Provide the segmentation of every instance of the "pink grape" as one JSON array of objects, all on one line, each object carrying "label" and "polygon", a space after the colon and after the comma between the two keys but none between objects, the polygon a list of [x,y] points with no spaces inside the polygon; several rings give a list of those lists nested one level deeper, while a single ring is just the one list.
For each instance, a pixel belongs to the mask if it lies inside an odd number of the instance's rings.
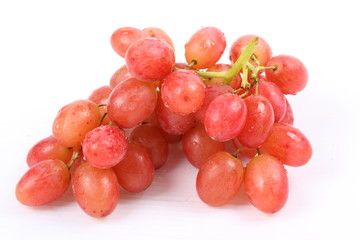
[{"label": "pink grape", "polygon": [[64,162],[60,160],[56,160],[48,159],[49,160],[44,160],[32,166],[22,177],[19,181],[16,186],[16,197],[18,201],[25,205],[30,206],[37,206],[44,205],[53,201],[57,199],[63,195],[66,191],[70,184],[70,175],[69,171]]},{"label": "pink grape", "polygon": [[270,155],[263,154],[254,158],[248,163],[245,171],[244,184],[247,195],[251,203],[260,210],[266,213],[274,213],[279,211],[286,203],[288,196],[288,179],[286,170],[279,160]]},{"label": "pink grape", "polygon": [[188,64],[189,64],[193,61],[196,61],[196,64],[192,65],[196,68],[199,69],[207,68],[215,65],[222,55],[225,49],[226,45],[226,41],[223,32],[217,28],[213,27],[206,27],[199,30],[193,34],[189,40],[185,45],[185,57]]},{"label": "pink grape", "polygon": [[[262,38],[258,36],[254,35],[245,35],[240,37],[232,44],[232,45],[230,49],[230,60],[233,64],[238,59],[250,41],[256,38],[258,39],[258,42],[253,54],[254,54],[258,61],[260,66],[265,66],[271,57],[272,55],[272,51],[268,43]],[[250,59],[250,63],[254,65],[258,65],[257,63]]]},{"label": "pink grape", "polygon": [[173,111],[181,115],[185,115],[196,112],[202,105],[204,101],[205,91],[205,85],[197,74],[191,71],[187,70],[178,70],[167,75],[163,82],[161,89],[161,95],[164,105]]},{"label": "pink grape", "polygon": [[274,123],[274,114],[272,106],[270,102],[264,97],[260,95],[252,95],[244,99],[247,109],[247,116],[245,124],[243,128],[237,137],[241,144],[249,148],[256,148],[261,146],[266,140],[271,133],[272,127]]},{"label": "pink grape", "polygon": [[36,143],[29,151],[27,155],[27,163],[29,167],[31,167],[39,162],[50,159],[57,159],[62,161],[66,164],[70,161],[73,152],[72,149],[63,146],[59,144],[57,140],[52,136],[43,139]]},{"label": "pink grape", "polygon": [[120,163],[113,167],[114,171],[116,174],[119,184],[126,190],[130,192],[136,192],[134,193],[145,191],[151,184],[153,180],[154,176],[154,166],[151,154],[144,146],[139,143],[134,142],[130,141],[129,143],[128,150],[124,158]]},{"label": "pink grape", "polygon": [[247,109],[244,100],[235,94],[227,93],[219,96],[214,99],[210,104],[206,112],[205,119],[204,123],[206,131],[210,137],[217,141],[225,142],[237,136],[241,131],[245,124],[246,119],[247,115]]},{"label": "pink grape", "polygon": [[280,160],[283,164],[295,167],[305,165],[310,159],[312,155],[312,149],[311,145],[309,141],[303,133],[298,129],[290,125],[282,123],[275,123],[271,134],[265,142],[263,146],[266,152]]},{"label": "pink grape", "polygon": [[120,191],[119,186],[115,172],[111,168],[105,169],[99,169],[94,167],[88,163],[84,163],[77,168],[74,173],[72,181],[72,187],[74,196],[77,202],[84,212],[90,216],[98,218],[104,217],[108,215],[113,212],[117,205],[119,201],[120,195]]},{"label": "pink grape", "polygon": [[284,94],[296,94],[305,88],[308,80],[308,73],[306,68],[302,62],[298,59],[292,56],[286,55],[279,55],[274,57],[273,57],[268,61],[267,66],[276,66],[276,69],[266,69],[265,74],[266,72],[266,77],[268,81],[273,82],[278,86]]},{"label": "pink grape", "polygon": [[131,74],[129,72],[126,66],[127,65],[124,65],[118,69],[112,76],[109,83],[111,89],[113,89],[120,83],[130,78],[133,78]]},{"label": "pink grape", "polygon": [[132,78],[125,81],[120,84],[114,89],[109,97],[108,102],[107,109],[109,118],[113,122],[118,126],[122,128],[131,128],[136,126],[142,122],[150,116],[154,110],[156,105],[157,99],[157,94],[155,89],[150,82],[145,82]]},{"label": "pink grape", "polygon": [[162,29],[157,27],[148,27],[143,29],[143,31],[149,35],[151,37],[163,40],[169,44],[172,48],[173,49],[174,49],[174,45],[172,40],[168,34]]},{"label": "pink grape", "polygon": [[202,123],[198,123],[198,124],[186,132],[182,137],[182,145],[183,151],[186,157],[191,164],[199,169],[201,166],[207,159],[209,157],[217,152],[224,151],[224,143],[222,142],[216,141],[210,138],[207,134],[204,127]]},{"label": "pink grape", "polygon": [[[109,85],[105,85],[98,88],[93,91],[88,98],[90,100],[97,104],[107,104],[108,98],[112,91],[112,90]],[[105,117],[102,121],[102,125],[108,125],[110,121],[107,115],[107,106],[100,106],[99,109],[100,115],[103,117],[105,114]]]},{"label": "pink grape", "polygon": [[84,138],[86,133],[98,126],[99,126],[101,118],[99,109],[95,103],[89,100],[77,100],[61,108],[58,113],[53,123],[52,130],[52,135],[56,138],[59,143],[65,147],[72,147],[79,148]]},{"label": "pink grape", "polygon": [[280,123],[285,123],[291,125],[293,125],[294,121],[294,116],[292,108],[287,98],[286,101],[286,111],[284,116],[280,121]]},{"label": "pink grape", "polygon": [[[218,63],[206,69],[208,70],[205,71],[210,72],[227,72],[231,67],[231,65]],[[229,83],[229,86],[233,88],[234,89],[238,89],[241,85],[241,83],[242,79],[240,74],[237,74],[233,80]],[[207,86],[211,84],[219,84],[223,83],[224,79],[220,78],[208,78],[210,79],[206,79],[205,84]]]},{"label": "pink grape", "polygon": [[201,167],[197,175],[196,182],[196,189],[200,199],[207,204],[211,206],[220,206],[225,204],[231,200],[238,192],[243,182],[244,174],[244,169],[240,161],[228,153],[226,152],[217,152],[209,157]]},{"label": "pink grape", "polygon": [[124,157],[126,153],[127,149],[127,141],[125,135],[122,130],[117,127],[109,125],[104,125],[96,128],[87,133],[84,140],[82,144],[82,148],[84,156],[88,163],[98,168],[110,168],[114,166],[120,162]]},{"label": "pink grape", "polygon": [[114,31],[111,37],[110,41],[113,48],[120,56],[124,58],[127,51],[130,45],[134,42],[139,39],[148,37],[149,35],[143,31],[139,29],[131,27],[123,27]]},{"label": "pink grape", "polygon": [[175,63],[175,56],[174,51],[169,44],[159,39],[151,38],[144,38],[138,40],[131,45],[128,50],[125,57],[127,67],[131,75],[136,78],[140,80],[149,81],[156,81],[161,80],[167,76],[174,69]]}]

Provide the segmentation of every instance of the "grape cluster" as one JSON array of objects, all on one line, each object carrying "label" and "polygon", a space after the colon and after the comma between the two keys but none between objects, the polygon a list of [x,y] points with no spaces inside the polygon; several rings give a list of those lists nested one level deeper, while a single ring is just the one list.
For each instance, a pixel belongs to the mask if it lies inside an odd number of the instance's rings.
[{"label": "grape cluster", "polygon": [[[179,144],[189,162],[199,170],[195,182],[198,195],[203,202],[211,206],[222,206],[232,199],[243,185],[248,198],[255,207],[264,212],[271,213],[279,211],[288,199],[288,178],[284,165],[296,167],[306,164],[312,156],[311,145],[303,133],[293,126],[294,118],[291,106],[284,95],[299,93],[306,85],[308,78],[307,69],[299,59],[286,55],[273,56],[269,44],[260,36],[248,35],[239,37],[230,47],[230,64],[218,63],[226,47],[226,41],[223,33],[215,27],[205,27],[194,33],[185,45],[186,64],[175,60],[174,45],[170,37],[160,28],[150,27],[142,30],[131,27],[121,27],[111,35],[111,44],[116,53],[125,59],[125,64],[112,75],[109,84],[94,90],[88,98],[71,102],[60,109],[53,123],[52,134],[34,145],[27,154],[27,163],[30,168],[16,185],[16,197],[23,205],[34,206],[43,205],[55,200],[64,194],[70,185],[75,199],[84,212],[93,217],[104,217],[111,213],[119,203],[120,187],[134,193],[145,191],[151,184],[156,170],[162,167],[168,159],[169,144]],[[230,154],[225,145],[229,141],[237,151]]]}]

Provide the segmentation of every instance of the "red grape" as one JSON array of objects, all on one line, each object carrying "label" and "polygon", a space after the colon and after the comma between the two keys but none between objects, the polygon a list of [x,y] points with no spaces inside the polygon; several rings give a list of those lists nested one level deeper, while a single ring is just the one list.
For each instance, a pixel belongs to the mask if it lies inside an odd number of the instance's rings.
[{"label": "red grape", "polygon": [[[88,98],[90,100],[97,104],[107,104],[108,98],[112,91],[112,90],[109,86],[105,85],[96,89],[92,92]],[[101,106],[100,108],[99,106],[100,115],[103,117],[107,112],[107,106]],[[103,125],[108,125],[110,121],[108,117],[109,116],[106,115],[102,122]]]},{"label": "red grape", "polygon": [[244,100],[235,94],[227,93],[219,96],[214,99],[209,106],[207,110],[204,123],[206,131],[210,137],[217,141],[221,141],[223,142],[231,139],[237,136],[240,132],[244,126],[246,120],[247,114],[247,109]]},{"label": "red grape", "polygon": [[66,164],[71,160],[72,154],[73,153],[72,149],[63,146],[59,144],[57,140],[52,136],[43,139],[34,145],[29,151],[27,155],[27,163],[29,167],[31,167],[37,163],[44,160],[53,159],[57,159],[62,161]]},{"label": "red grape", "polygon": [[198,110],[202,105],[204,101],[205,91],[205,85],[197,74],[191,71],[187,70],[179,70],[169,74],[164,80],[161,89],[161,95],[164,105],[173,111],[177,113],[182,115],[186,115],[194,112]]},{"label": "red grape", "polygon": [[66,191],[70,184],[70,174],[68,169],[63,161],[48,159],[40,162],[32,166],[22,177],[16,186],[16,197],[18,201],[25,205],[30,206],[37,206],[46,204],[55,200],[62,196]]},{"label": "red grape", "polygon": [[125,135],[122,130],[115,126],[105,125],[96,128],[92,130],[87,133],[84,140],[82,144],[82,148],[85,159],[89,163],[95,167],[100,168],[110,168],[114,166],[120,162],[124,157],[126,153],[127,147],[127,141]]},{"label": "red grape", "polygon": [[251,159],[256,156],[258,152],[256,148],[249,148],[244,146],[239,142],[238,138],[234,138],[231,140],[233,147],[234,145],[235,149],[240,149],[239,153],[238,151],[238,156],[240,155],[245,157]]},{"label": "red grape", "polygon": [[128,50],[125,57],[127,67],[131,75],[136,78],[141,80],[148,81],[156,81],[161,80],[167,76],[174,68],[175,64],[175,58],[174,51],[169,44],[159,39],[151,38],[144,38],[138,40],[131,45]]},{"label": "red grape", "polygon": [[98,217],[96,218],[104,217],[108,215],[113,212],[117,205],[119,201],[120,195],[120,191],[119,186],[115,172],[111,168],[107,169],[98,169],[87,163],[85,163],[77,167],[72,178],[72,183],[73,193],[76,200],[85,213],[93,217]]},{"label": "red grape", "polygon": [[244,183],[246,192],[248,197],[253,205],[260,210],[266,213],[274,213],[280,210],[285,204],[287,200],[288,194],[288,181],[287,174],[286,170],[279,160],[272,156],[266,154],[262,154],[252,159],[247,165],[245,172]]},{"label": "red grape", "polygon": [[132,76],[129,72],[126,66],[127,65],[124,65],[118,69],[112,76],[109,84],[111,89],[113,89],[120,83],[130,78],[132,78]]},{"label": "red grape", "polygon": [[[210,72],[227,72],[231,67],[232,66],[228,64],[224,64],[218,63],[220,64],[216,64],[206,69],[208,70],[205,71]],[[233,80],[229,83],[229,86],[233,88],[234,89],[238,89],[241,85],[241,80],[242,82],[241,75],[239,74],[237,74]],[[223,83],[224,79],[222,78],[208,78],[210,79],[206,79],[205,84],[207,86],[211,84],[218,84]]]},{"label": "red grape", "polygon": [[249,60],[251,64],[256,65],[265,66],[267,62],[268,62],[272,55],[272,51],[268,43],[262,38],[258,36],[254,35],[245,35],[240,37],[233,43],[233,44],[230,49],[230,60],[232,63],[236,62],[236,61],[245,49],[249,42],[253,39],[258,38],[258,42],[256,47],[253,53],[259,62],[259,64],[256,64],[253,60]]},{"label": "red grape", "polygon": [[295,94],[301,91],[306,86],[308,79],[308,74],[307,70],[302,62],[298,59],[292,56],[284,55],[277,55],[279,56],[272,57],[267,64],[267,66],[276,66],[276,69],[266,69],[265,74],[266,72],[266,77],[268,81],[273,82],[278,86],[284,94]]},{"label": "red grape", "polygon": [[270,134],[274,123],[274,114],[272,106],[270,102],[264,97],[260,95],[252,95],[244,99],[247,109],[247,116],[245,124],[239,135],[237,137],[242,145],[250,148],[254,148],[259,147],[263,144]]},{"label": "red grape", "polygon": [[144,146],[139,143],[129,141],[128,150],[124,158],[120,163],[113,167],[114,171],[121,186],[126,190],[130,192],[140,192],[146,190],[151,184],[153,180],[154,174],[154,166],[152,158],[150,153]]},{"label": "red grape", "polygon": [[293,113],[292,108],[287,98],[286,100],[286,111],[284,116],[280,121],[280,123],[287,123],[285,124],[293,125],[294,121],[294,117]]},{"label": "red grape", "polygon": [[113,91],[109,97],[108,102],[107,109],[109,118],[113,122],[118,126],[124,128],[131,128],[139,124],[150,116],[154,110],[156,105],[157,98],[157,94],[155,89],[150,82],[145,82],[132,78],[125,81],[118,85]]},{"label": "red grape", "polygon": [[207,68],[215,65],[222,55],[225,49],[226,45],[226,41],[223,33],[218,29],[214,27],[206,27],[196,31],[185,45],[185,57],[189,65],[192,61],[196,61],[196,64],[192,65],[196,68],[199,69]]},{"label": "red grape", "polygon": [[156,27],[148,27],[142,30],[150,36],[150,37],[157,38],[163,40],[169,44],[172,48],[173,49],[174,49],[174,45],[172,40],[166,32],[160,28]]},{"label": "red grape", "polygon": [[99,109],[95,103],[89,100],[77,100],[61,108],[58,113],[53,123],[52,131],[54,136],[60,144],[66,147],[73,147],[77,148],[80,147],[86,133],[96,127],[99,126],[101,118]]},{"label": "red grape", "polygon": [[291,166],[301,166],[307,163],[310,159],[312,155],[312,149],[311,145],[309,141],[301,131],[294,127],[290,125],[282,123],[275,123],[273,127],[273,131],[269,137],[265,142],[263,146],[266,152],[280,160],[283,164]]},{"label": "red grape", "polygon": [[182,146],[184,154],[192,165],[198,168],[200,168],[202,164],[206,161],[208,157],[217,152],[224,151],[224,143],[222,142],[216,141],[210,138],[207,134],[204,127],[202,123],[198,123],[197,125],[186,132],[182,137]]},{"label": "red grape", "polygon": [[197,175],[196,182],[196,189],[199,196],[202,201],[211,206],[220,206],[225,204],[233,198],[238,192],[242,184],[244,175],[244,169],[240,161],[236,158],[226,152],[217,152],[209,157],[206,161],[201,167]]},{"label": "red grape", "polygon": [[149,35],[143,31],[139,29],[131,27],[123,27],[116,30],[115,30],[111,37],[110,41],[113,48],[120,56],[124,58],[127,51],[130,45],[137,40],[143,38],[148,37]]},{"label": "red grape", "polygon": [[161,129],[151,125],[147,124],[143,124],[136,127],[132,132],[130,136],[130,140],[137,142],[141,144],[148,149],[151,154],[152,160],[153,160],[155,169],[162,167],[165,163],[168,157],[169,148],[167,141],[164,136]]}]

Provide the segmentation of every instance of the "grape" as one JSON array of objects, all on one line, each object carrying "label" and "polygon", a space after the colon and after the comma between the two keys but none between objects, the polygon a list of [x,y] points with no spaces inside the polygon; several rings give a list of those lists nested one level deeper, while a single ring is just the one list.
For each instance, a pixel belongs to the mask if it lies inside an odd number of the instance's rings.
[{"label": "grape", "polygon": [[124,65],[118,69],[112,76],[109,84],[111,89],[113,89],[120,83],[130,78],[132,78],[132,76],[129,72],[126,66],[127,65]]},{"label": "grape", "polygon": [[278,86],[284,94],[295,94],[299,92],[304,89],[307,83],[308,79],[308,74],[307,70],[302,62],[298,59],[292,56],[286,55],[277,55],[279,56],[272,57],[267,64],[267,66],[276,66],[276,69],[266,69],[265,74],[266,72],[266,77],[268,81],[273,82]]},{"label": "grape", "polygon": [[[286,101],[285,97],[277,85],[271,82],[261,81],[263,82],[258,83],[258,94],[263,96],[267,98],[270,102],[272,106],[274,113],[274,118],[275,122],[279,122],[284,117],[286,110]],[[254,87],[250,89],[250,94],[256,94],[256,87]]]},{"label": "grape", "polygon": [[196,182],[196,189],[199,196],[202,201],[211,206],[220,206],[225,204],[233,198],[238,192],[242,184],[243,180],[244,173],[244,169],[240,161],[228,153],[226,152],[217,152],[209,157],[206,161],[201,167],[197,175]]},{"label": "grape", "polygon": [[113,48],[120,56],[124,58],[127,51],[130,45],[136,41],[136,40],[148,37],[149,35],[143,31],[139,29],[131,27],[123,27],[114,31],[114,32],[111,37],[110,41]]},{"label": "grape", "polygon": [[108,102],[107,109],[109,118],[113,122],[118,126],[124,128],[131,128],[136,126],[146,119],[151,115],[155,108],[157,99],[157,95],[156,91],[150,82],[145,82],[132,78],[125,81],[118,85],[113,91],[109,97]]},{"label": "grape", "polygon": [[262,38],[258,36],[254,35],[246,35],[239,37],[233,44],[230,49],[230,60],[233,64],[238,59],[248,44],[252,39],[258,38],[258,42],[253,54],[254,54],[256,58],[259,62],[259,64],[257,64],[254,60],[250,60],[250,63],[256,66],[256,65],[265,66],[271,57],[272,55],[272,51],[268,43]]},{"label": "grape", "polygon": [[162,167],[165,163],[168,157],[169,148],[167,141],[164,136],[161,130],[154,126],[147,124],[142,124],[144,125],[137,126],[132,132],[130,136],[130,140],[137,142],[141,144],[148,149],[151,154],[152,160],[153,160],[155,169]]},{"label": "grape", "polygon": [[[222,64],[218,63],[220,64],[216,64],[206,69],[208,70],[205,71],[210,72],[227,72],[231,67],[231,65],[227,64]],[[241,80],[242,82],[241,75],[239,74],[237,74],[234,79],[233,78],[229,85],[229,86],[233,88],[234,89],[238,89],[241,85]],[[207,86],[211,84],[218,84],[223,83],[224,79],[222,78],[210,78],[205,81],[205,85]]]},{"label": "grape", "polygon": [[124,157],[126,153],[127,147],[127,141],[125,136],[122,130],[117,127],[108,125],[104,125],[96,128],[92,130],[87,133],[84,140],[82,144],[84,156],[88,163],[98,168],[110,168],[114,166],[120,162]]},{"label": "grape", "polygon": [[182,140],[182,146],[184,154],[192,165],[198,168],[200,168],[202,164],[206,161],[208,157],[217,152],[224,151],[224,143],[216,141],[210,138],[207,134],[204,127],[202,123],[198,123],[197,125],[189,130],[183,135]]},{"label": "grape", "polygon": [[210,137],[217,141],[225,142],[235,137],[239,134],[243,127],[246,121],[247,113],[246,105],[243,99],[236,95],[231,93],[227,93],[219,96],[214,99],[209,106],[206,112],[205,119],[204,123],[206,131]]},{"label": "grape", "polygon": [[[88,98],[91,101],[99,105],[100,104],[107,104],[107,102],[108,98],[112,91],[112,89],[108,86],[107,85],[98,88],[93,91]],[[100,108],[99,106],[100,115],[103,117],[107,112],[107,106],[101,106]],[[106,115],[102,121],[103,126],[104,125],[108,125],[110,121],[109,117]]]},{"label": "grape", "polygon": [[283,123],[285,123],[291,125],[293,125],[294,121],[294,117],[293,113],[292,108],[287,98],[286,100],[286,111],[284,117],[278,122]]},{"label": "grape", "polygon": [[123,188],[128,191],[136,193],[141,192],[147,189],[151,184],[153,180],[154,176],[154,166],[152,158],[150,153],[144,146],[139,143],[134,142],[130,141],[127,153],[123,161],[112,168],[116,174],[118,181]]},{"label": "grape", "polygon": [[262,154],[252,159],[247,165],[245,172],[244,183],[246,192],[249,199],[252,204],[257,208],[262,211],[266,213],[274,213],[280,210],[285,204],[287,200],[288,194],[288,181],[287,174],[286,170],[279,160],[272,156],[266,154]]},{"label": "grape", "polygon": [[156,27],[148,27],[142,30],[150,36],[150,37],[157,38],[163,40],[169,44],[172,48],[173,49],[174,49],[174,45],[173,42],[169,36],[165,31],[160,28]]},{"label": "grape", "polygon": [[247,109],[247,116],[245,124],[239,135],[237,137],[242,145],[251,148],[255,148],[259,147],[263,144],[270,134],[274,123],[274,114],[272,106],[270,102],[264,97],[260,95],[252,95],[244,99]]},{"label": "grape", "polygon": [[99,126],[101,118],[99,109],[95,103],[89,100],[77,100],[61,108],[58,113],[53,123],[52,129],[53,135],[57,140],[59,144],[65,147],[73,147],[77,148],[80,147],[86,133],[96,127]]},{"label": "grape", "polygon": [[196,61],[196,64],[192,65],[196,68],[199,69],[207,68],[215,65],[222,55],[225,49],[226,45],[226,41],[223,33],[218,29],[214,27],[206,27],[196,31],[185,45],[185,57],[188,64],[189,64],[193,61]]},{"label": "grape", "polygon": [[158,98],[158,103],[156,107],[156,113],[159,124],[162,130],[171,135],[181,135],[183,134],[193,126],[194,122],[195,119],[194,114],[182,115],[176,113],[172,111],[166,107],[161,99],[162,98]]},{"label": "grape", "polygon": [[41,140],[32,147],[29,151],[27,155],[27,163],[29,167],[31,167],[37,163],[44,160],[53,159],[57,159],[62,161],[66,164],[70,161],[72,154],[72,149],[70,149],[59,144],[57,140],[52,136],[47,137]]},{"label": "grape", "polygon": [[88,163],[84,163],[77,168],[74,173],[72,181],[72,187],[74,196],[79,205],[83,210],[87,214],[93,217],[98,217],[96,218],[104,217],[108,215],[113,212],[117,205],[119,201],[120,195],[120,191],[119,186],[116,175],[112,168],[104,169],[99,169],[94,167]]},{"label": "grape", "polygon": [[208,107],[213,100],[218,96],[225,93],[229,93],[233,91],[233,87],[232,89],[229,85],[223,84],[211,84],[213,85],[208,85],[205,89],[205,93],[204,102],[199,110],[195,112],[195,115],[196,119],[203,123],[204,123],[206,111],[207,111]]},{"label": "grape", "polygon": [[138,40],[131,45],[128,50],[125,57],[127,67],[131,75],[136,78],[140,80],[149,81],[156,81],[161,80],[167,76],[174,68],[175,64],[175,58],[174,51],[169,44],[159,39],[151,38],[144,38]]},{"label": "grape", "polygon": [[269,137],[263,145],[263,147],[267,153],[277,158],[284,164],[290,166],[301,166],[306,164],[310,159],[312,155],[312,149],[311,145],[309,141],[301,131],[294,127],[290,125],[282,123],[275,123],[273,127],[273,131]]},{"label": "grape", "polygon": [[18,201],[25,205],[30,206],[37,206],[44,205],[53,201],[57,199],[63,195],[66,191],[70,184],[70,174],[68,169],[63,161],[57,160],[47,159],[49,160],[44,160],[32,166],[22,177],[16,186],[16,197]]},{"label": "grape", "polygon": [[256,156],[258,152],[256,148],[249,148],[244,146],[239,142],[238,138],[234,138],[231,140],[233,147],[234,145],[235,149],[240,149],[239,153],[238,151],[238,156],[240,155],[245,157],[251,159]]},{"label": "grape", "polygon": [[181,115],[185,115],[196,112],[200,108],[204,101],[205,91],[205,85],[197,74],[191,71],[187,70],[181,70],[170,73],[164,80],[161,89],[161,95],[164,105],[173,111]]}]

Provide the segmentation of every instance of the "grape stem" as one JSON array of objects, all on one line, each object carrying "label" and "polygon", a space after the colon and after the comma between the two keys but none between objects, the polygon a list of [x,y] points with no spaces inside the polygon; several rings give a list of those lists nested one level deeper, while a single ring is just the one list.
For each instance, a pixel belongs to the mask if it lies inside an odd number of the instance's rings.
[{"label": "grape stem", "polygon": [[240,152],[241,151],[246,148],[244,147],[246,146],[241,146],[233,153],[232,154],[233,157],[237,158]]},{"label": "grape stem", "polygon": [[79,157],[80,155],[81,149],[78,151],[73,153],[72,157],[68,164],[66,165],[68,169],[70,169],[74,163]]},{"label": "grape stem", "polygon": [[[246,47],[245,49],[236,61],[227,72],[212,72],[198,71],[194,71],[198,74],[203,77],[212,78],[222,78],[224,79],[223,83],[225,84],[229,84],[236,76],[240,71],[246,67],[257,45],[258,39],[259,38],[253,38]],[[241,85],[242,86],[249,86],[249,84],[247,80],[247,78],[243,78]]]}]

